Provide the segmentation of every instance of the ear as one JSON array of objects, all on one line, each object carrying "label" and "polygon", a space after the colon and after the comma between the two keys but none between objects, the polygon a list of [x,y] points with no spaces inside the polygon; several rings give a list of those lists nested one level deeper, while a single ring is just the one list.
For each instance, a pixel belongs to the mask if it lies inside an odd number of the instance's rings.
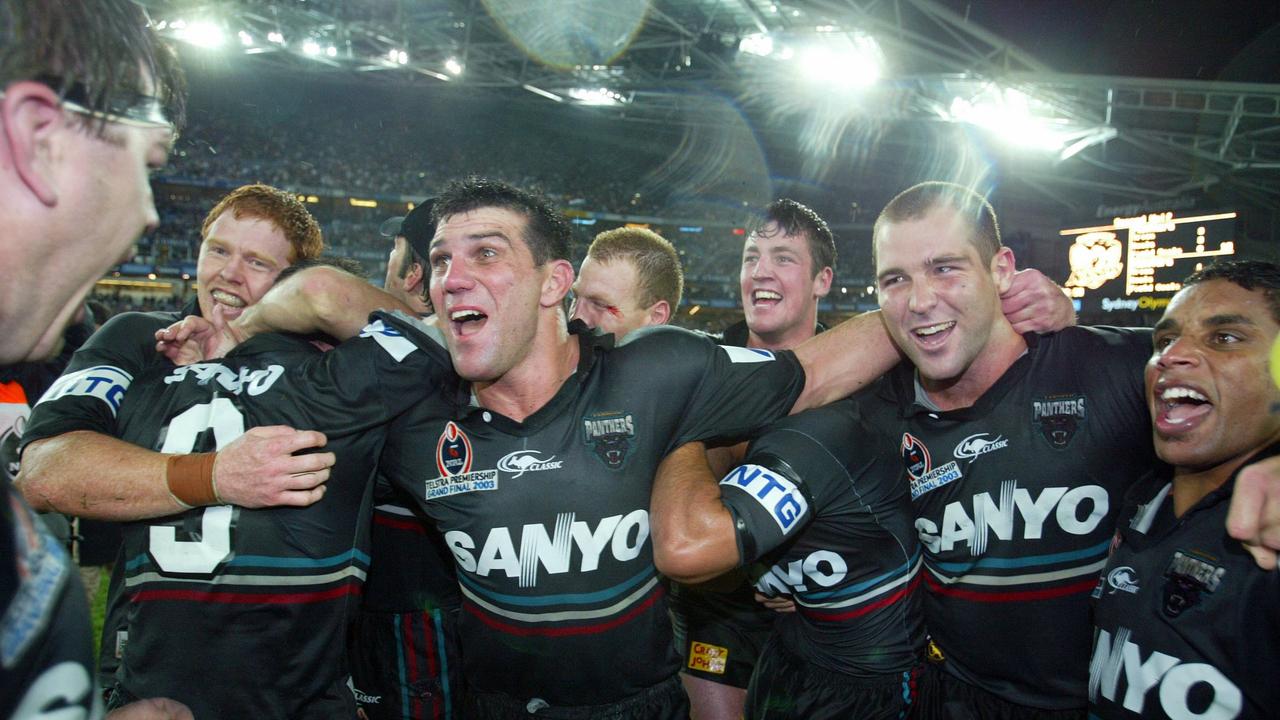
[{"label": "ear", "polygon": [[999,292],[1003,295],[1009,288],[1016,270],[1016,261],[1012,250],[1007,247],[1002,247],[993,257],[991,263],[991,273]]},{"label": "ear", "polygon": [[28,81],[9,84],[0,100],[0,124],[3,135],[0,139],[0,165],[14,170],[24,186],[44,205],[51,207],[57,203],[57,194],[52,171],[53,143],[55,134],[64,129],[66,121],[56,93],[44,84]]},{"label": "ear", "polygon": [[825,297],[830,291],[833,282],[834,274],[833,269],[829,266],[823,268],[814,278],[813,292],[816,297]]},{"label": "ear", "polygon": [[647,313],[648,325],[661,325],[669,322],[672,314],[670,304],[664,300],[660,300],[648,308]]},{"label": "ear", "polygon": [[545,277],[540,298],[540,304],[544,307],[555,307],[560,305],[574,283],[575,275],[572,264],[566,260],[559,259],[547,261],[548,269]]},{"label": "ear", "polygon": [[411,294],[420,294],[424,280],[424,270],[422,264],[415,261],[411,266],[409,271],[402,281],[402,287],[405,292]]}]

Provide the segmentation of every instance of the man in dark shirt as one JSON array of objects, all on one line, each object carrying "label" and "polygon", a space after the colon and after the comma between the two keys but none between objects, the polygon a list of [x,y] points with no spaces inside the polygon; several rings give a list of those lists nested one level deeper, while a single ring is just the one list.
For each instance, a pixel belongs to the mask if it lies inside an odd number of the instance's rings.
[{"label": "man in dark shirt", "polygon": [[1227,536],[1224,523],[1239,469],[1247,463],[1280,454],[1280,392],[1267,365],[1280,331],[1280,266],[1266,262],[1232,261],[1206,268],[1188,278],[1155,327],[1154,352],[1146,365],[1145,384],[1156,452],[1170,467],[1160,466],[1131,489],[1121,513],[1110,557],[1094,592],[1094,648],[1089,677],[1090,715],[1102,718],[1271,718],[1280,706],[1280,689],[1275,682],[1280,652],[1280,575],[1259,568],[1238,541]]}]

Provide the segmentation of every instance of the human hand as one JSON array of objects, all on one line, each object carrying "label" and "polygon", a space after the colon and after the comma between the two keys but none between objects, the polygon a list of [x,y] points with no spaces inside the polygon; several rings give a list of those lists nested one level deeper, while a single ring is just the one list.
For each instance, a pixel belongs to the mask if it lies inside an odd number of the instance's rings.
[{"label": "human hand", "polygon": [[1060,287],[1038,270],[1026,269],[1014,273],[1009,289],[1001,295],[1002,311],[1018,333],[1034,332],[1041,333],[1057,331],[1076,323],[1075,310],[1071,300]]},{"label": "human hand", "polygon": [[1247,466],[1241,470],[1236,479],[1227,518],[1227,531],[1230,536],[1241,541],[1260,567],[1265,570],[1273,571],[1277,569],[1277,553],[1280,549],[1280,456],[1274,456]]},{"label": "human hand", "polygon": [[789,596],[784,595],[774,596],[767,596],[757,592],[754,595],[755,600],[771,610],[781,613],[794,613],[796,610],[796,605],[793,599]]},{"label": "human hand", "polygon": [[250,429],[218,452],[213,467],[214,489],[223,503],[249,508],[284,506],[308,506],[320,500],[324,495],[326,482],[337,457],[331,452],[294,453],[311,448],[320,448],[328,442],[324,434],[314,431],[302,431],[284,426],[263,426]]}]

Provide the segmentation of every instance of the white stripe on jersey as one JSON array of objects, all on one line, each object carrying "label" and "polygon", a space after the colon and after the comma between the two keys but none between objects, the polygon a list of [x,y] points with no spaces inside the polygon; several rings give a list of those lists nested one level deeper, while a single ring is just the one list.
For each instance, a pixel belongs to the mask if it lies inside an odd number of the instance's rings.
[{"label": "white stripe on jersey", "polygon": [[918,558],[916,564],[907,574],[888,583],[875,587],[864,593],[853,597],[843,599],[833,602],[820,602],[812,603],[804,602],[798,595],[794,598],[797,603],[806,607],[828,609],[841,608],[859,605],[896,590],[901,587],[908,584],[918,575],[923,562],[923,558]]},{"label": "white stripe on jersey", "polygon": [[338,571],[316,575],[260,575],[248,574],[238,575],[222,574],[212,577],[190,578],[171,576],[155,572],[141,573],[126,579],[125,586],[131,588],[150,583],[185,583],[217,587],[232,585],[251,586],[297,586],[330,584],[351,577],[364,581],[366,577],[366,571],[357,567],[348,567]]},{"label": "white stripe on jersey", "polygon": [[613,605],[589,611],[571,611],[537,614],[515,612],[502,609],[480,598],[464,584],[459,585],[465,596],[492,614],[507,618],[518,622],[529,623],[558,622],[604,618],[620,614],[625,609],[646,597],[660,581],[656,575],[628,596]]},{"label": "white stripe on jersey", "polygon": [[1009,576],[1000,576],[971,573],[959,576],[946,576],[929,567],[929,572],[942,585],[961,584],[984,586],[1008,586],[1027,585],[1061,580],[1088,575],[1096,576],[1106,564],[1106,559],[1104,558],[1088,565],[1049,572]]}]

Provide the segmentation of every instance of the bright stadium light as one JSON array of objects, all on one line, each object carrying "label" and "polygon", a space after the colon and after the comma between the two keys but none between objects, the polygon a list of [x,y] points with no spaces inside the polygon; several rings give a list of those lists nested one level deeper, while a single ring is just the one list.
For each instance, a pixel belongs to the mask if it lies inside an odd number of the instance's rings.
[{"label": "bright stadium light", "polygon": [[880,78],[883,72],[884,58],[878,43],[870,36],[859,33],[851,33],[846,36],[824,33],[825,37],[799,52],[797,56],[798,69],[801,76],[811,83],[831,87],[850,89],[860,89],[874,85]]},{"label": "bright stadium light", "polygon": [[602,87],[595,88],[574,88],[569,90],[567,94],[581,104],[595,106],[613,106],[625,103],[625,97],[618,93]]},{"label": "bright stadium light", "polygon": [[767,57],[774,52],[774,43],[773,39],[770,35],[763,33],[755,33],[744,36],[739,43],[739,51],[743,53],[763,57]]},{"label": "bright stadium light", "polygon": [[281,45],[285,45],[285,40],[281,32],[276,31],[272,31],[268,33],[267,38],[269,42]]},{"label": "bright stadium light", "polygon": [[245,31],[242,30],[237,33],[242,45],[248,47],[253,45],[254,43],[253,39],[251,35]]},{"label": "bright stadium light", "polygon": [[318,55],[321,51],[320,45],[315,40],[306,40],[303,44],[303,52],[307,55],[313,56]]},{"label": "bright stadium light", "polygon": [[326,55],[329,57],[337,57],[337,48],[331,45],[326,48]]},{"label": "bright stadium light", "polygon": [[221,28],[211,22],[205,21],[195,21],[189,24],[182,21],[176,21],[169,26],[174,30],[174,37],[195,46],[207,48],[216,48],[224,44],[226,38]]},{"label": "bright stadium light", "polygon": [[451,75],[458,76],[463,72],[463,67],[459,61],[453,57],[449,57],[444,64],[445,68]]},{"label": "bright stadium light", "polygon": [[1079,133],[1067,120],[1050,116],[1046,108],[1025,93],[1016,89],[988,86],[972,97],[955,97],[948,108],[948,119],[973,125],[987,130],[1008,144],[1027,149],[1045,151],[1059,151],[1071,140],[1077,138]]}]

